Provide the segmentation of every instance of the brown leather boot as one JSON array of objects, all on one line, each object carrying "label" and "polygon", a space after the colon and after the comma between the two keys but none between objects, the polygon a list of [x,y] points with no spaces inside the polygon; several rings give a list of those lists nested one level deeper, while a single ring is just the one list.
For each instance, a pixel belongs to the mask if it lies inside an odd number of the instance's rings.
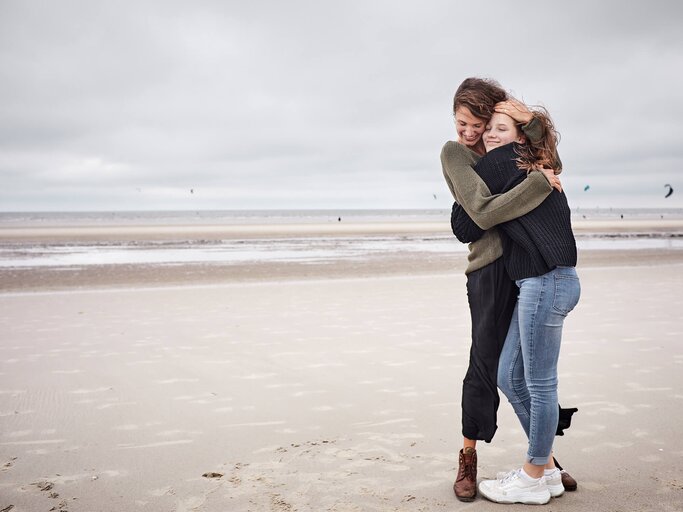
[{"label": "brown leather boot", "polygon": [[453,486],[456,497],[461,501],[470,502],[474,500],[477,494],[477,457],[475,448],[467,447],[459,452],[459,467],[457,476]]},{"label": "brown leather boot", "polygon": [[553,457],[554,462],[556,467],[561,470],[561,480],[566,492],[567,491],[571,492],[577,490],[578,484],[576,480],[559,465],[558,460]]}]

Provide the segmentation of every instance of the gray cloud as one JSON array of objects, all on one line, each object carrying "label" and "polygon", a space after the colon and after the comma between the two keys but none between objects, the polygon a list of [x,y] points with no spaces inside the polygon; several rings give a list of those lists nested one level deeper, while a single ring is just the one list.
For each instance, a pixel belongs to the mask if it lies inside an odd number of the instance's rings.
[{"label": "gray cloud", "polygon": [[[676,126],[683,113],[683,37],[679,28],[682,10],[678,3],[660,1],[631,5],[615,2],[550,4],[538,1],[515,4],[498,0],[480,6],[444,1],[413,2],[123,2],[71,1],[47,2],[8,0],[0,3],[0,175],[5,185],[0,193],[2,210],[196,208],[449,207],[451,201],[442,178],[438,156],[442,142],[455,137],[450,109],[453,91],[465,76],[493,76],[522,100],[548,106],[562,135],[560,150],[565,166],[564,182],[572,204],[587,206],[683,206],[679,194],[662,203],[662,183],[675,183],[683,160]],[[590,196],[582,193],[586,182],[593,183]]]}]

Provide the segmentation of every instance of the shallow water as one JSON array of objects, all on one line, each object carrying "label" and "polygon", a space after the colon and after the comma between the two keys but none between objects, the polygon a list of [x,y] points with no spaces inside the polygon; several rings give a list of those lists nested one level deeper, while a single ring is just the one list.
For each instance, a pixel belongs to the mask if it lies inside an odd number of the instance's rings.
[{"label": "shallow water", "polygon": [[[0,244],[0,268],[55,267],[99,265],[209,263],[232,264],[250,262],[317,262],[356,259],[400,253],[435,253],[450,254],[467,252],[467,245],[459,243],[453,236],[413,236],[397,235],[390,236],[318,237],[275,239],[204,241],[154,242],[79,244]],[[577,236],[577,245],[580,250],[683,249],[683,236],[667,237],[622,235],[613,234],[605,237],[589,236]]]}]

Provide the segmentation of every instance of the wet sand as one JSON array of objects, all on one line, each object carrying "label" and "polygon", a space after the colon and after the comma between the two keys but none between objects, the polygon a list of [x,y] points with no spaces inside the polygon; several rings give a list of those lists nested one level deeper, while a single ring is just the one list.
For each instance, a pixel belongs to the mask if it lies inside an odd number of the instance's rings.
[{"label": "wet sand", "polygon": [[[462,253],[445,263],[440,255],[399,254],[375,260],[315,265],[264,263],[241,267],[200,265],[94,267],[77,278],[48,269],[13,277],[3,271],[0,305],[0,511],[13,504],[15,511],[53,510],[238,511],[501,510],[505,507],[479,499],[471,504],[457,502],[452,492],[460,440],[459,416],[460,386],[466,368],[470,329]],[[557,459],[579,480],[579,490],[552,501],[547,510],[683,510],[682,371],[683,250],[595,251],[580,254],[581,302],[566,322],[560,367],[561,403],[580,408],[571,428],[556,444]],[[519,464],[527,444],[509,405],[503,401],[495,441],[479,448],[479,477],[485,479]]]}]

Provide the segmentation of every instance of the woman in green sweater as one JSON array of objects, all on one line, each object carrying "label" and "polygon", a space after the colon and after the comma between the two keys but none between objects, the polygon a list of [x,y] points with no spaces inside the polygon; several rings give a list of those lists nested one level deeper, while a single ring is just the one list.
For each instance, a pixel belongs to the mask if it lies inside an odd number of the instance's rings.
[{"label": "woman in green sweater", "polygon": [[[561,190],[561,185],[553,170],[533,172],[518,186],[504,194],[492,195],[473,167],[485,151],[481,136],[496,107],[516,111],[517,115],[530,115],[522,130],[532,142],[543,138],[543,126],[534,119],[524,105],[508,98],[504,90],[494,81],[468,77],[456,91],[453,108],[459,142],[448,141],[440,154],[445,179],[456,201],[478,225],[487,230],[483,236],[469,245],[468,266],[466,270],[468,299],[472,321],[472,341],[468,371],[463,382],[462,399],[462,417],[463,447],[459,455],[459,468],[454,487],[455,495],[462,501],[472,501],[476,496],[477,440],[491,441],[496,429],[496,414],[499,403],[496,381],[498,361],[516,302],[517,287],[507,274],[501,257],[503,253],[500,235],[493,226],[524,215],[543,202],[554,188]],[[568,486],[576,488],[570,476],[564,473]]]}]

